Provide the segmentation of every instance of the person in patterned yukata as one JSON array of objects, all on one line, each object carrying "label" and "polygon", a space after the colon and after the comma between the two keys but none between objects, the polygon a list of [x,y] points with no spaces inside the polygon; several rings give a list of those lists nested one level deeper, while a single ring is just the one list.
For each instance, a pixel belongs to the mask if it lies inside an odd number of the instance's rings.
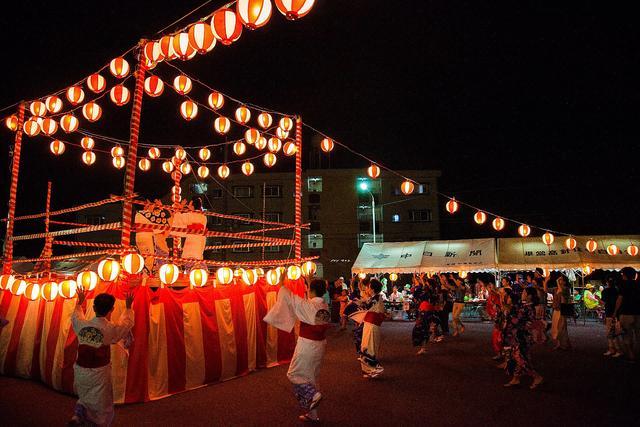
[{"label": "person in patterned yukata", "polygon": [[362,310],[366,310],[362,324],[362,336],[360,348],[360,360],[362,372],[364,378],[374,378],[380,375],[384,370],[378,360],[381,337],[380,326],[384,319],[385,315],[385,311],[384,302],[380,294],[382,287],[382,283],[376,279],[372,279],[365,288],[363,293],[368,297],[365,301],[360,301],[359,305]]},{"label": "person in patterned yukata", "polygon": [[111,322],[106,318],[114,309],[115,299],[112,295],[103,293],[96,296],[93,303],[95,317],[87,321],[82,307],[85,297],[84,291],[79,288],[77,304],[71,318],[72,327],[78,338],[78,352],[76,362],[74,366],[74,385],[79,398],[75,407],[74,414],[68,425],[75,426],[85,425],[110,426],[114,417],[113,393],[111,380],[110,345],[118,343],[129,333],[134,324],[134,314],[131,308],[134,298],[133,294],[126,294],[126,309],[117,322]]},{"label": "person in patterned yukata", "polygon": [[534,389],[543,383],[543,377],[536,372],[532,364],[530,351],[534,343],[532,329],[536,320],[535,307],[538,298],[536,290],[531,286],[522,290],[521,299],[514,303],[513,298],[509,297],[511,308],[507,315],[505,320],[504,341],[504,346],[507,357],[506,366],[506,372],[513,377],[511,381],[505,384],[505,388],[519,385],[522,376],[531,376],[533,381],[529,389]]},{"label": "person in patterned yukata", "polygon": [[418,312],[416,316],[416,321],[412,333],[412,342],[415,347],[421,347],[416,355],[422,355],[426,353],[426,348],[431,339],[437,342],[442,341],[442,336],[440,328],[440,318],[438,314],[440,307],[437,305],[439,300],[437,286],[435,280],[429,279],[425,282],[423,275],[417,278],[422,286],[421,287],[416,286],[414,293],[414,298],[415,302],[418,306]]}]

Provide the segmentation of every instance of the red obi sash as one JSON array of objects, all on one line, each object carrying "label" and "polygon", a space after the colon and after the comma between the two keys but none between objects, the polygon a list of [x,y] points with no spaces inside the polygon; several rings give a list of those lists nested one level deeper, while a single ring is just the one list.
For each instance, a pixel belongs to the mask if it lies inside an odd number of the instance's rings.
[{"label": "red obi sash", "polygon": [[436,311],[436,310],[435,306],[428,301],[422,301],[419,307],[419,311],[424,312],[432,311]]},{"label": "red obi sash", "polygon": [[80,344],[78,348],[78,354],[76,363],[80,366],[86,368],[97,368],[105,366],[110,363],[110,346],[106,345],[97,348],[83,344]]},{"label": "red obi sash", "polygon": [[321,341],[325,340],[326,336],[326,331],[330,325],[326,324],[320,325],[311,325],[304,322],[300,322],[299,336],[310,340],[317,341]]},{"label": "red obi sash", "polygon": [[385,317],[383,313],[378,313],[370,311],[369,311],[365,314],[364,321],[365,322],[366,322],[380,326],[383,321]]}]

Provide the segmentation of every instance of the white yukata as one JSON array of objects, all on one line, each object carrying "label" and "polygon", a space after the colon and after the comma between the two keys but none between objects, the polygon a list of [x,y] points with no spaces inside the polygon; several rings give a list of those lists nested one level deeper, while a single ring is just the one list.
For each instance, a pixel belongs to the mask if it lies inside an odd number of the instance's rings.
[{"label": "white yukata", "polygon": [[384,319],[385,313],[384,302],[379,293],[364,303],[364,308],[368,308],[364,318],[360,351],[361,355],[360,361],[363,374],[377,376],[384,370],[377,359],[379,352],[381,341],[380,325]]},{"label": "white yukata", "polygon": [[317,392],[316,385],[322,360],[326,350],[325,331],[330,326],[328,322],[330,318],[328,306],[320,296],[309,299],[305,299],[293,294],[289,289],[282,287],[279,292],[277,302],[265,316],[264,321],[286,332],[291,332],[295,326],[296,320],[300,320],[300,332],[288,371],[287,376],[294,388],[294,393],[301,407],[305,410],[309,410],[312,401]]},{"label": "white yukata", "polygon": [[134,324],[133,310],[126,308],[117,323],[112,323],[104,317],[95,317],[90,320],[86,319],[81,306],[77,306],[72,316],[72,327],[78,338],[79,345],[77,359],[74,368],[74,386],[79,397],[75,410],[75,415],[81,420],[87,420],[99,426],[110,426],[114,416],[112,383],[111,378],[110,345],[115,344],[127,336]]},{"label": "white yukata", "polygon": [[[172,235],[180,237],[185,237],[185,239],[182,251],[182,258],[196,259],[203,260],[203,254],[206,243],[206,237],[203,235],[197,235],[180,232],[171,232]],[[178,228],[186,228],[198,232],[205,231],[207,228],[207,219],[204,214],[197,212],[182,212],[174,214],[172,226]]]}]

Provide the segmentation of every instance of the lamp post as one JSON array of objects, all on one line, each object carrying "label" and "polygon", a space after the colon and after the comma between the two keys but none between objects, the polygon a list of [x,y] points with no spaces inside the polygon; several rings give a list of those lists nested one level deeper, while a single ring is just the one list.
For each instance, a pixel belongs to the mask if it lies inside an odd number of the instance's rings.
[{"label": "lamp post", "polygon": [[369,189],[368,183],[366,182],[361,182],[359,186],[362,191],[364,191],[368,192],[371,197],[372,220],[373,243],[376,243],[376,227],[375,204],[375,199],[373,194]]}]

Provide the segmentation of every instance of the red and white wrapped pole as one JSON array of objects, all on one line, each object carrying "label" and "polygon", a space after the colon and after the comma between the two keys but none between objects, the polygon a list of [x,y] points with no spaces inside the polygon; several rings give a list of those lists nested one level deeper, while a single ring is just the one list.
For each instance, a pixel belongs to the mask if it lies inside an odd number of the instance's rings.
[{"label": "red and white wrapped pole", "polygon": [[297,116],[295,126],[295,143],[296,147],[295,160],[295,213],[294,242],[295,240],[294,249],[295,260],[298,260],[302,258],[301,237],[302,215],[302,121],[300,116]]}]

